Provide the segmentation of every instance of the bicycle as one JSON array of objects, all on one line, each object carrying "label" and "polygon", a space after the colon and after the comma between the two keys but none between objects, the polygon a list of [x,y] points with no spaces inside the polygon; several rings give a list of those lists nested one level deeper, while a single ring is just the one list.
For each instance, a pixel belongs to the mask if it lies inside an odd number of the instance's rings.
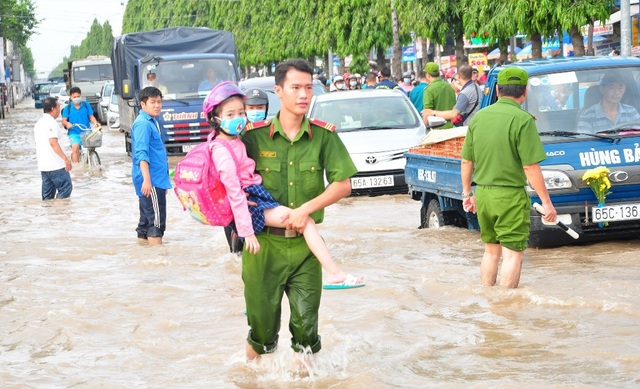
[{"label": "bicycle", "polygon": [[80,135],[82,143],[81,146],[81,153],[80,157],[81,161],[84,165],[89,166],[90,170],[94,170],[96,168],[101,169],[101,163],[99,155],[95,149],[102,146],[102,128],[99,124],[93,125],[89,128],[80,124],[74,124],[74,126],[80,128],[82,131]]}]

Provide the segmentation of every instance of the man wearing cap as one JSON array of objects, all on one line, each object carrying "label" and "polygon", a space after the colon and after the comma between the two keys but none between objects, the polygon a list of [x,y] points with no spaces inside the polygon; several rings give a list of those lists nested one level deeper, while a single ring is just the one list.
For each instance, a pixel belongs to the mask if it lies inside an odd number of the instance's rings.
[{"label": "man wearing cap", "polygon": [[[515,67],[507,67],[500,71],[497,78],[498,99],[496,103],[479,111],[471,120],[461,154],[462,160],[461,166],[463,207],[468,212],[477,213],[482,240],[486,245],[480,268],[482,285],[495,286],[501,255],[503,259],[499,283],[503,287],[514,288],[518,287],[530,226],[531,201],[525,187],[528,183],[536,192],[542,203],[545,212],[544,221],[555,222],[556,212],[546,189],[539,164],[546,156],[532,115],[522,109],[521,104],[526,100],[528,76],[525,70]],[[472,177],[476,187],[475,195],[472,189]]]},{"label": "man wearing cap", "polygon": [[451,110],[437,111],[426,109],[423,112],[428,116],[437,116],[452,121],[453,125],[460,126],[468,125],[474,114],[479,110],[481,101],[483,94],[481,87],[475,84],[472,79],[472,69],[469,65],[465,64],[459,67],[458,77],[461,88],[455,105]]},{"label": "man wearing cap", "polygon": [[640,121],[640,115],[633,106],[621,103],[623,97],[626,91],[626,84],[623,77],[619,73],[612,72],[604,75],[598,87],[600,93],[602,97],[601,101],[587,108],[580,116],[578,122],[578,132],[596,133],[610,129],[619,124]]},{"label": "man wearing cap", "polygon": [[341,76],[335,76],[332,84],[330,87],[330,92],[332,92],[346,90],[344,78]]},{"label": "man wearing cap", "polygon": [[[456,105],[456,95],[451,85],[440,77],[440,70],[438,65],[433,62],[428,62],[424,69],[428,85],[424,91],[422,116],[425,124],[428,124],[428,116],[438,116],[437,111],[449,111]],[[453,128],[449,119],[446,124],[439,129]]]},{"label": "man wearing cap", "polygon": [[474,66],[472,68],[472,74],[471,79],[475,84],[479,85],[479,80],[478,82],[479,76],[479,71],[478,67]]}]

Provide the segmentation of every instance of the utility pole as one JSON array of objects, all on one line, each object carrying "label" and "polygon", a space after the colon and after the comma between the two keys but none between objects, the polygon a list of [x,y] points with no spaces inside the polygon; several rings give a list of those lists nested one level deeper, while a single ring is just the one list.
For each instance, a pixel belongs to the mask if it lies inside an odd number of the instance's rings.
[{"label": "utility pole", "polygon": [[621,48],[621,56],[631,56],[631,25],[630,4],[630,0],[620,0],[620,8],[621,18],[620,22]]}]

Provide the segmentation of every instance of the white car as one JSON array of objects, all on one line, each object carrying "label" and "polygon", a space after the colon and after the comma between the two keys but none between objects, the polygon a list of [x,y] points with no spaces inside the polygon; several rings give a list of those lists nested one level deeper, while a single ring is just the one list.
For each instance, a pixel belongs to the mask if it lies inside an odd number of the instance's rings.
[{"label": "white car", "polygon": [[50,96],[53,97],[57,98],[60,102],[62,106],[66,106],[67,105],[69,101],[69,97],[67,93],[66,86],[66,84],[57,84],[53,86],[52,86],[50,90]]},{"label": "white car", "polygon": [[118,128],[119,126],[118,98],[118,94],[112,93],[109,101],[106,118],[106,123],[112,128]]},{"label": "white car", "polygon": [[385,90],[367,89],[361,90],[333,92],[314,96],[308,114],[309,118],[316,118],[336,125],[336,131],[345,145],[359,172],[351,178],[352,195],[372,195],[407,192],[404,172],[406,161],[404,154],[411,147],[418,145],[426,134],[426,127],[417,111],[405,94],[398,90]]},{"label": "white car", "polygon": [[96,117],[100,122],[104,123],[108,122],[107,114],[112,94],[114,87],[114,81],[106,81],[101,90],[98,102],[99,109],[98,112],[95,112]]}]

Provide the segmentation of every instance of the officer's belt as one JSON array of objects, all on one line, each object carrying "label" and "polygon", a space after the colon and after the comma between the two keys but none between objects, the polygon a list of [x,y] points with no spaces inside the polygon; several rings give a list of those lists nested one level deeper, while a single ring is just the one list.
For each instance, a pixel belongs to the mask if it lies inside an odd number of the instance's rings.
[{"label": "officer's belt", "polygon": [[286,238],[295,238],[303,235],[295,230],[288,230],[284,228],[272,227],[265,227],[264,231],[270,234],[275,235],[282,236]]}]

